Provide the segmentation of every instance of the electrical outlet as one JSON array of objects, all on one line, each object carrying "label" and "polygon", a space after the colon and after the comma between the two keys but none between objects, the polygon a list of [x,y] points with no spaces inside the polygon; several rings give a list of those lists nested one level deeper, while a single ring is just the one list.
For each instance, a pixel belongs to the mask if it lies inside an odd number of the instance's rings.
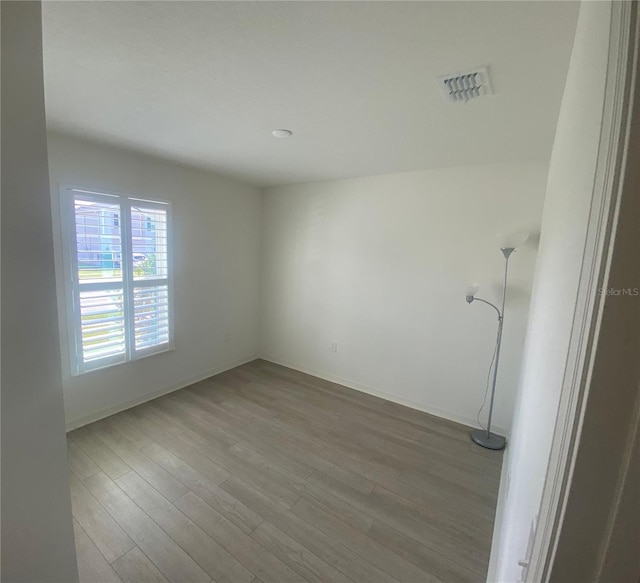
[{"label": "electrical outlet", "polygon": [[231,341],[232,339],[232,334],[230,333],[225,333],[224,338],[224,342],[227,343]]},{"label": "electrical outlet", "polygon": [[338,349],[338,343],[336,342],[332,342],[330,346],[330,351],[333,353],[337,353]]}]

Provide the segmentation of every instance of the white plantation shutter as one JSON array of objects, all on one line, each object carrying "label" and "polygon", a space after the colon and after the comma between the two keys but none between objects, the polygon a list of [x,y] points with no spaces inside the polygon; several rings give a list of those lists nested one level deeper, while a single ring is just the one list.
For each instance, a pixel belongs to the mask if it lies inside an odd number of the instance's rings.
[{"label": "white plantation shutter", "polygon": [[69,293],[69,317],[72,334],[72,371],[76,374],[142,357],[172,348],[171,288],[169,256],[170,234],[170,209],[169,204],[68,188],[62,192],[63,228],[69,235],[65,251],[65,261],[68,278],[72,283]]},{"label": "white plantation shutter", "polygon": [[102,364],[106,358],[111,362],[124,362],[126,353],[125,334],[125,322],[123,306],[123,289],[109,289],[102,291],[83,291],[81,283],[79,295],[80,327],[82,358],[84,365],[100,360]]},{"label": "white plantation shutter", "polygon": [[152,204],[147,201],[132,201],[130,208],[131,248],[133,281],[132,286],[133,300],[132,304],[134,345],[132,349],[141,354],[145,354],[167,344],[170,338],[168,259],[168,212],[167,205]]},{"label": "white plantation shutter", "polygon": [[169,336],[168,285],[139,288],[134,288],[135,339],[135,350],[141,350],[168,342]]}]

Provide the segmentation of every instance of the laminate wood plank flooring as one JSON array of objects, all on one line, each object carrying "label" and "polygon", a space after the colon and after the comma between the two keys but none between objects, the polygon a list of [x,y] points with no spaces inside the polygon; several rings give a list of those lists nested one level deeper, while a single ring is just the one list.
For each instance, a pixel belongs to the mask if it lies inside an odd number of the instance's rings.
[{"label": "laminate wood plank flooring", "polygon": [[75,539],[81,583],[328,583],[477,583],[486,578],[503,453],[485,450],[470,442],[467,427],[262,360],[257,360],[69,433],[68,447]]}]

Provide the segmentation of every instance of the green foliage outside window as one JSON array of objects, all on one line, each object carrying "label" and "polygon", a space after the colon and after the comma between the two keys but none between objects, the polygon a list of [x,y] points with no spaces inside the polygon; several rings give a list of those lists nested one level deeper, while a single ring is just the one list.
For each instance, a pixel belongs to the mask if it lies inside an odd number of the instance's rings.
[{"label": "green foliage outside window", "polygon": [[155,254],[147,254],[144,260],[137,262],[134,267],[134,276],[139,277],[149,276],[153,276],[157,275],[156,268],[156,259]]}]

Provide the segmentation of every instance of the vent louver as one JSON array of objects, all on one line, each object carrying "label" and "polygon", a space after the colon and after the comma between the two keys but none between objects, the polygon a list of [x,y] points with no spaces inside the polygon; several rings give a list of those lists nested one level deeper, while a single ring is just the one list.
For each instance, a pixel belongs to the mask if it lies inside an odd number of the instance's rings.
[{"label": "vent louver", "polygon": [[452,75],[441,76],[437,79],[444,93],[446,99],[451,102],[458,102],[465,103],[469,101],[492,93],[491,85],[487,67],[484,67]]}]

